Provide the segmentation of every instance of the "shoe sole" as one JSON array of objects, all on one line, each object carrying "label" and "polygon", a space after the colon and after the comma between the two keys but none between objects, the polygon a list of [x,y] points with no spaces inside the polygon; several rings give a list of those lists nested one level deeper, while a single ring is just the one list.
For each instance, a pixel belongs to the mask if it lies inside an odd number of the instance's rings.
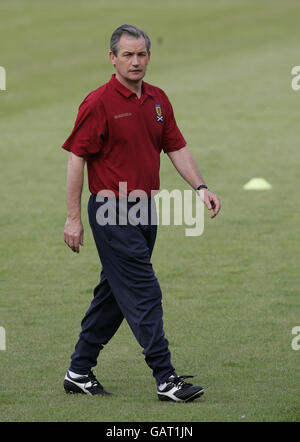
[{"label": "shoe sole", "polygon": [[158,399],[162,401],[180,402],[186,403],[191,402],[200,397],[204,393],[204,389],[202,389],[187,399],[185,400],[178,399],[180,400],[176,401],[168,396],[166,395],[158,394]]}]

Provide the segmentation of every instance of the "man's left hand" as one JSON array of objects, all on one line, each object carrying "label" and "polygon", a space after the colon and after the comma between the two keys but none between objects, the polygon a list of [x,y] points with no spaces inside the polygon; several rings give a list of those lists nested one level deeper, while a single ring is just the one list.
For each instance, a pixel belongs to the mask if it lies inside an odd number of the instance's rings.
[{"label": "man's left hand", "polygon": [[201,189],[198,193],[201,199],[209,210],[213,210],[213,212],[210,218],[214,218],[219,212],[221,208],[221,204],[219,198],[213,193],[207,189]]}]

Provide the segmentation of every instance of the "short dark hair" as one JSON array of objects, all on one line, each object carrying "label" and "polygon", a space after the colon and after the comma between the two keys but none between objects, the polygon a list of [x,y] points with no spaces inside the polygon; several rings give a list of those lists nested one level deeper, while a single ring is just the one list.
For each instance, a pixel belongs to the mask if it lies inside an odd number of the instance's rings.
[{"label": "short dark hair", "polygon": [[124,24],[124,25],[119,26],[113,33],[111,37],[110,44],[110,49],[115,56],[117,56],[118,46],[119,41],[122,35],[125,34],[135,37],[135,38],[144,37],[146,45],[147,52],[149,53],[151,45],[151,42],[149,37],[144,31],[137,27],[136,26]]}]

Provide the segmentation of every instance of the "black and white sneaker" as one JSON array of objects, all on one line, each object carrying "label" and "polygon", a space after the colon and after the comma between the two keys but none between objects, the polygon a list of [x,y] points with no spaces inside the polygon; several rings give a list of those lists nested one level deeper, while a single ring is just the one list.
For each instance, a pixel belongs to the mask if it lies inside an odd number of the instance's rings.
[{"label": "black and white sneaker", "polygon": [[172,374],[164,384],[160,384],[157,388],[157,392],[159,400],[164,401],[186,402],[190,402],[196,399],[201,396],[204,392],[204,388],[200,386],[195,386],[191,384],[184,381],[184,379],[194,377],[192,376],[177,376],[176,374]]},{"label": "black and white sneaker", "polygon": [[68,370],[67,372],[64,381],[63,385],[66,392],[71,394],[78,393],[86,394],[91,395],[109,395],[113,394],[105,390],[104,390],[103,386],[99,383],[92,371],[90,371],[87,375],[83,375],[79,377],[73,378]]}]

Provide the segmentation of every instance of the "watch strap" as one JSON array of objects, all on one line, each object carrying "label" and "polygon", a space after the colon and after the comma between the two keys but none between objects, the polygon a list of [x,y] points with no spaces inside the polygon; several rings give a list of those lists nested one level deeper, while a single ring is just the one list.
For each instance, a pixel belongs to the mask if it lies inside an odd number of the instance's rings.
[{"label": "watch strap", "polygon": [[199,185],[201,186],[198,186],[196,190],[198,191],[202,189],[208,189],[207,185],[203,184]]}]

